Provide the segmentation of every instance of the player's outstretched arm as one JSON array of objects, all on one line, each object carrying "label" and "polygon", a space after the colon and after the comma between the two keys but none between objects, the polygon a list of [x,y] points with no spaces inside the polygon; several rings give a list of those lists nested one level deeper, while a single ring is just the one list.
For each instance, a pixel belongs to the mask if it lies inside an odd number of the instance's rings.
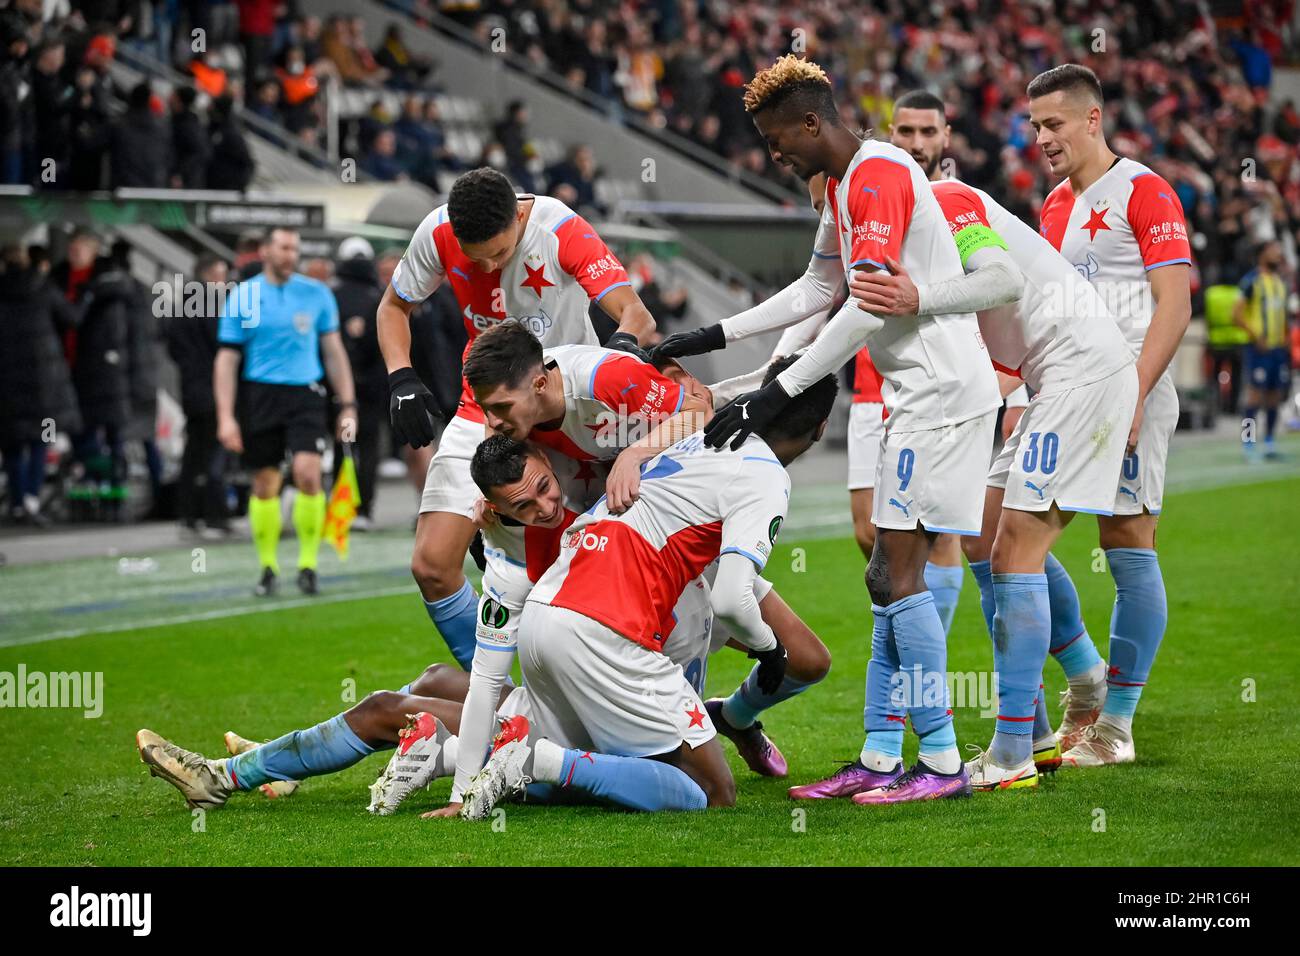
[{"label": "player's outstretched arm", "polygon": [[713,410],[700,398],[686,392],[679,411],[661,421],[645,436],[622,450],[617,456],[606,480],[606,504],[611,514],[619,514],[628,509],[639,498],[640,466],[660,452],[699,430]]},{"label": "player's outstretched arm", "polygon": [[710,326],[676,333],[666,338],[652,353],[654,359],[684,357],[722,349],[729,343],[755,335],[810,321],[813,334],[829,313],[842,282],[838,256],[831,259],[814,255],[805,273],[798,279],[763,302]]},{"label": "player's outstretched arm", "polygon": [[850,281],[850,295],[876,314],[897,316],[920,315],[940,315],[981,311],[1018,300],[1024,288],[1024,276],[1005,248],[989,245],[975,250],[963,259],[963,275],[929,284],[916,285],[899,262],[891,258],[886,260],[890,272],[856,271]]},{"label": "player's outstretched arm", "polygon": [[[495,715],[501,692],[509,675],[515,656],[519,621],[526,593],[506,595],[510,587],[496,579],[490,567],[484,578],[484,591],[479,603],[475,654],[472,662],[468,692],[462,708],[456,771],[448,805],[460,805],[465,786],[481,769],[495,730]],[[499,601],[492,591],[507,599]]]},{"label": "player's outstretched arm", "polygon": [[617,323],[617,329],[605,343],[606,347],[632,354],[648,362],[651,356],[639,346],[656,330],[656,323],[637,293],[629,286],[621,286],[610,291],[599,300],[602,310]]}]

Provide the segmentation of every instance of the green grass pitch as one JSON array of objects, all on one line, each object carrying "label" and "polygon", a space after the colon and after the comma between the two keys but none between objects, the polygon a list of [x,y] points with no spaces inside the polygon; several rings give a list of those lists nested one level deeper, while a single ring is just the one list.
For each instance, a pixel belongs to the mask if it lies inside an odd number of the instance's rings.
[{"label": "green grass pitch", "polygon": [[[146,725],[183,745],[217,755],[227,728],[261,740],[323,719],[340,710],[345,681],[354,680],[358,694],[401,685],[433,660],[450,660],[412,593],[394,594],[245,615],[0,647],[0,670],[103,671],[105,712],[94,720],[66,710],[0,710],[0,863],[34,865],[339,865],[913,864],[928,865],[1220,865],[1295,864],[1300,858],[1300,804],[1291,775],[1300,738],[1296,709],[1300,694],[1300,564],[1296,557],[1297,480],[1170,494],[1158,533],[1170,608],[1170,626],[1135,725],[1139,763],[1133,766],[1061,773],[1038,789],[927,805],[865,809],[844,801],[793,805],[786,786],[814,779],[854,756],[860,744],[863,674],[870,647],[861,557],[850,539],[782,541],[768,569],[779,590],[831,648],[835,666],[825,683],[768,714],[766,726],[791,763],[790,781],[765,780],[748,773],[725,741],[739,787],[735,809],[684,815],[636,815],[598,807],[507,806],[503,828],[451,820],[421,821],[417,812],[441,805],[450,789],[446,779],[412,798],[393,818],[371,818],[365,811],[366,789],[387,759],[379,754],[341,774],[310,780],[291,799],[268,801],[257,793],[239,795],[198,825],[172,788],[149,776],[132,747],[135,729]],[[1095,523],[1081,515],[1056,550],[1078,583],[1089,629],[1104,650],[1113,591],[1108,573],[1094,571]],[[949,646],[953,671],[991,671],[991,653],[979,614],[976,590],[968,575]],[[724,650],[709,667],[708,693],[729,693],[749,667],[740,653]],[[959,741],[986,745],[992,724],[972,709],[956,710]],[[1062,674],[1050,661],[1047,674],[1054,721]],[[384,546],[409,549],[409,539],[393,534]],[[795,548],[804,548],[803,571],[795,571]],[[33,590],[46,572],[26,570]],[[250,555],[235,551],[247,578]]]}]

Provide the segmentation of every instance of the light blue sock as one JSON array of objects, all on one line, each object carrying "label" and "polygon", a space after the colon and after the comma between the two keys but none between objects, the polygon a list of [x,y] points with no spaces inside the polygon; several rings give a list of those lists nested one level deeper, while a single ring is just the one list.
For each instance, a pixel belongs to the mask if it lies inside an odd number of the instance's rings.
[{"label": "light blue sock", "polygon": [[669,764],[645,758],[619,756],[565,749],[559,787],[574,789],[622,807],[642,811],[701,810],[707,807],[707,798],[702,788],[683,771]]},{"label": "light blue sock", "polygon": [[770,695],[764,694],[757,685],[758,666],[756,664],[735,692],[724,700],[722,707],[723,718],[734,728],[743,729],[752,726],[762,712],[801,693],[818,681],[802,682],[788,675],[784,676],[776,691]]},{"label": "light blue sock", "polygon": [[976,581],[980,594],[980,605],[985,621],[988,634],[992,637],[995,608],[995,598],[992,579],[991,561],[985,560],[976,562],[970,562],[969,566]]},{"label": "light blue sock", "polygon": [[1132,719],[1166,628],[1168,617],[1166,593],[1156,551],[1150,549],[1117,548],[1106,551],[1110,571],[1116,586],[1116,599],[1111,622],[1110,657],[1108,672],[1108,693],[1101,715]]},{"label": "light blue sock", "polygon": [[945,566],[927,562],[924,572],[924,580],[927,588],[934,597],[935,605],[946,636],[950,631],[964,580],[964,569],[960,566]]},{"label": "light blue sock", "polygon": [[900,667],[898,653],[886,609],[873,604],[872,652],[867,668],[864,716],[865,742],[860,760],[866,765],[868,751],[901,759],[904,734],[906,709],[904,697],[896,683]]},{"label": "light blue sock", "polygon": [[455,594],[433,602],[425,601],[426,611],[443,638],[457,663],[466,671],[470,671],[475,650],[478,596],[467,579]]},{"label": "light blue sock", "polygon": [[1040,695],[1041,673],[1050,640],[1050,607],[1046,574],[996,573],[992,575],[996,607],[993,632],[994,661],[998,679],[999,708],[994,739],[990,750],[995,761],[1005,766],[1014,766],[1030,758],[1036,710]]},{"label": "light blue sock", "polygon": [[347,723],[344,714],[340,714],[307,730],[293,731],[259,747],[228,759],[227,768],[239,789],[248,790],[271,781],[300,780],[337,771],[353,765],[377,749],[362,741]]},{"label": "light blue sock", "polygon": [[1078,678],[1099,664],[1102,659],[1083,622],[1077,589],[1067,571],[1055,556],[1049,552],[1045,564],[1051,612],[1051,628],[1050,653],[1061,666],[1067,679]]},{"label": "light blue sock", "polygon": [[[900,668],[911,676],[913,686],[913,699],[908,702],[908,711],[914,731],[923,739],[939,728],[952,725],[952,718],[947,696],[946,653],[946,639],[931,594],[926,591],[895,601],[886,608],[894,637]],[[928,687],[941,687],[937,700],[930,700],[928,695],[919,692]]]},{"label": "light blue sock", "polygon": [[1038,696],[1033,727],[1033,738],[1035,742],[1044,740],[1053,735],[1053,729],[1051,725],[1045,698],[1046,693],[1043,678],[1040,671]]}]

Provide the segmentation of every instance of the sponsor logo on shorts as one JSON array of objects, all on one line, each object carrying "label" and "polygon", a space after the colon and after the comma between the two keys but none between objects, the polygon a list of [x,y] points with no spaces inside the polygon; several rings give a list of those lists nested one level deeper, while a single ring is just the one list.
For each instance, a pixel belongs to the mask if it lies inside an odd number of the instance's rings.
[{"label": "sponsor logo on shorts", "polygon": [[897,508],[903,513],[905,517],[910,517],[910,506],[914,503],[914,499],[909,499],[906,503],[902,503],[896,497],[889,497],[888,504]]},{"label": "sponsor logo on shorts", "polygon": [[1040,487],[1036,485],[1030,480],[1025,480],[1025,486],[1037,493],[1039,501],[1045,501],[1045,492],[1050,483],[1049,482]]}]

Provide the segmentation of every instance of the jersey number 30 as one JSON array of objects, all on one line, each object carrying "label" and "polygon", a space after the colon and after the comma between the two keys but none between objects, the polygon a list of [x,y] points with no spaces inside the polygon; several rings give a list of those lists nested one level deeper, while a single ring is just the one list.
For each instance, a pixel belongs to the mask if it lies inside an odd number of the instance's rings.
[{"label": "jersey number 30", "polygon": [[[1033,473],[1036,469],[1046,476],[1052,474],[1056,468],[1059,445],[1059,437],[1057,433],[1051,432],[1044,433],[1034,432],[1029,435],[1028,446],[1023,457],[1022,467],[1025,473]],[[1041,454],[1040,451],[1040,437],[1041,439]]]}]

